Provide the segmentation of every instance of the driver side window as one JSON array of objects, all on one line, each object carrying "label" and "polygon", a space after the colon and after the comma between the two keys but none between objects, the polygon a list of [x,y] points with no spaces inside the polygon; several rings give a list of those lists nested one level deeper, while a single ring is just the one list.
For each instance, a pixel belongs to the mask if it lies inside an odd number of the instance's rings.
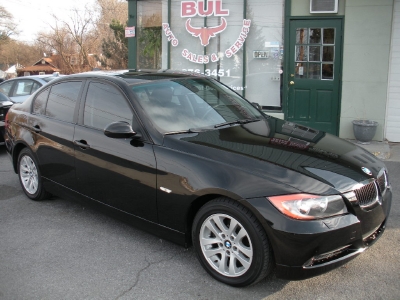
[{"label": "driver side window", "polygon": [[97,82],[91,82],[88,89],[84,111],[84,125],[94,128],[102,130],[108,125],[113,122],[120,121],[125,121],[132,125],[133,113],[123,94],[115,87],[105,83]]}]

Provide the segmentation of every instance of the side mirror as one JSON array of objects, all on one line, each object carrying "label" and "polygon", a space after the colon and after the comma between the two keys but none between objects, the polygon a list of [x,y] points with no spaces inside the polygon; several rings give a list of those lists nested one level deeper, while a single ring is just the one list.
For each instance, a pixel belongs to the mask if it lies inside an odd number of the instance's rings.
[{"label": "side mirror", "polygon": [[254,102],[250,103],[256,108],[259,110],[261,110],[262,109],[260,105],[258,103]]},{"label": "side mirror", "polygon": [[114,122],[106,126],[104,130],[104,134],[108,137],[113,138],[131,138],[138,134],[134,131],[129,123],[121,121],[117,121],[119,122]]}]

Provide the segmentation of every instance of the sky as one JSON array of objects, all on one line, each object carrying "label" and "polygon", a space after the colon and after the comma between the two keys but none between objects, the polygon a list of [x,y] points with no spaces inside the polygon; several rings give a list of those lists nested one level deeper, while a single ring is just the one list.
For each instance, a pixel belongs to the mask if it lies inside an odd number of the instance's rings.
[{"label": "sky", "polygon": [[47,31],[48,24],[54,24],[54,20],[50,14],[55,14],[60,20],[68,20],[73,8],[83,9],[86,4],[92,5],[96,0],[1,0],[0,5],[4,7],[7,11],[13,15],[15,23],[18,24],[18,29],[21,33],[17,36],[15,35],[11,36],[15,39],[26,42],[33,42],[37,33],[41,31]]}]

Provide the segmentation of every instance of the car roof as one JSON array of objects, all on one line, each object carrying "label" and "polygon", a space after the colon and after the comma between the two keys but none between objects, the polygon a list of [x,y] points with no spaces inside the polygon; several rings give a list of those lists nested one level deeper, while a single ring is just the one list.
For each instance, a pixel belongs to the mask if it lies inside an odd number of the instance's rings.
[{"label": "car roof", "polygon": [[139,84],[160,80],[173,79],[183,78],[198,77],[207,77],[198,73],[186,72],[166,69],[164,70],[116,70],[96,71],[84,72],[86,73],[73,74],[70,76],[77,77],[82,77],[86,78],[90,77],[93,78],[116,77],[121,79],[125,81],[130,85]]},{"label": "car roof", "polygon": [[[17,77],[11,78],[0,83],[4,83],[8,81],[20,80],[29,79],[39,79],[39,80],[50,77],[58,78],[64,75],[48,74],[44,74],[46,75],[33,75]],[[45,82],[47,82],[46,80]]]}]

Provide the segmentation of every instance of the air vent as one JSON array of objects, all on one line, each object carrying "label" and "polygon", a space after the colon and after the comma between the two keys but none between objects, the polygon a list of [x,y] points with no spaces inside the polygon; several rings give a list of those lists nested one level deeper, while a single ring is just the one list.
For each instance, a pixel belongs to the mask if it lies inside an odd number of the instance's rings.
[{"label": "air vent", "polygon": [[310,13],[337,13],[338,11],[338,0],[310,0]]}]

